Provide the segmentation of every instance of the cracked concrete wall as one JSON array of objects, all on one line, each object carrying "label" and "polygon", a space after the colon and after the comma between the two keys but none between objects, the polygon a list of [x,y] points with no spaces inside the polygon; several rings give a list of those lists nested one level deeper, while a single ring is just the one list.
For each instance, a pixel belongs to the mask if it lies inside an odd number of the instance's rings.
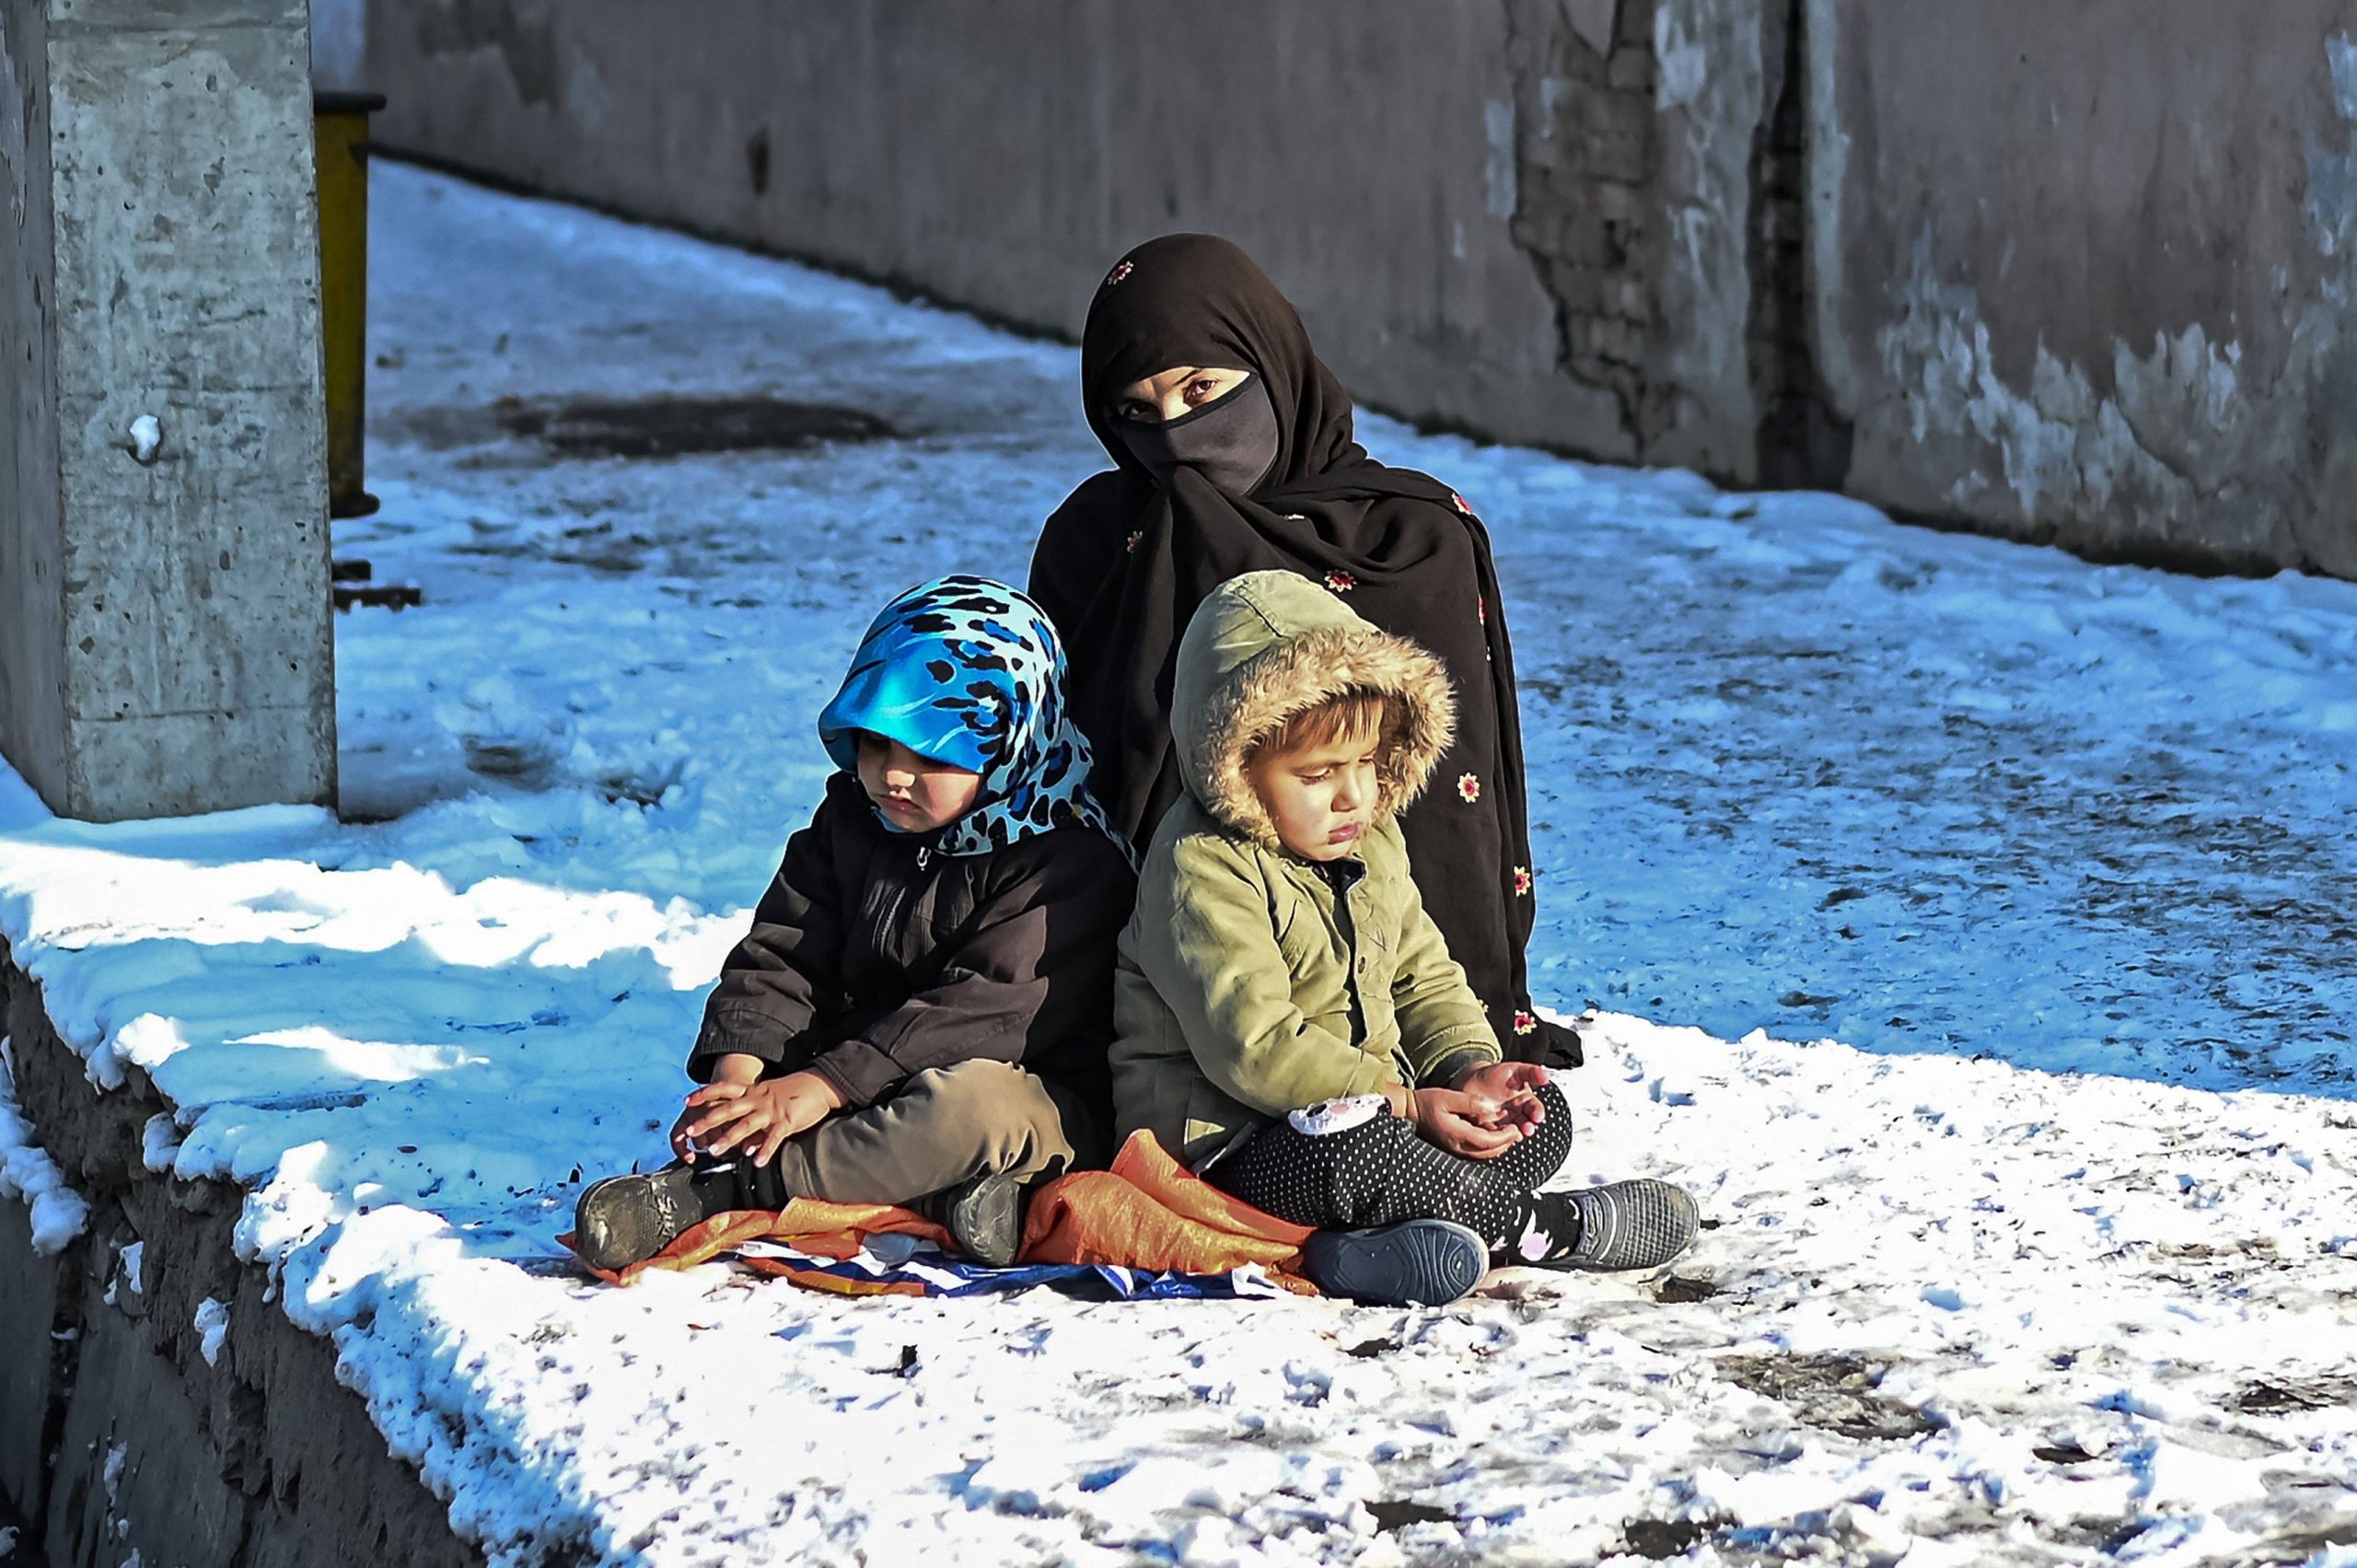
[{"label": "cracked concrete wall", "polygon": [[1854,423],[1852,491],[1905,513],[2111,558],[2225,571],[2304,568],[2357,576],[2357,15],[2341,0],[2286,0],[2256,12],[2186,0],[2102,0],[2060,7],[2013,0],[1963,9],[1922,0],[1809,0],[1811,285],[1819,359],[1832,400]]},{"label": "cracked concrete wall", "polygon": [[317,239],[305,0],[7,0],[0,141],[9,151],[6,238],[0,238],[0,331],[11,366],[0,410],[12,462],[0,563],[0,747],[61,814],[104,820],[333,797],[335,753]]},{"label": "cracked concrete wall", "polygon": [[1756,480],[1755,434],[1762,405],[1749,354],[1755,133],[1768,112],[1776,79],[1767,48],[1777,10],[1756,0],[1508,0],[1507,61],[1514,78],[1518,190],[1511,227],[1556,306],[1557,373],[1609,398],[1618,440],[1553,443],[1622,460],[1689,466],[1739,483]]},{"label": "cracked concrete wall", "polygon": [[1365,0],[1341,26],[1322,7],[1240,0],[1141,8],[1107,0],[949,0],[925,8],[709,0],[687,16],[618,0],[377,0],[368,7],[367,77],[393,97],[379,135],[424,157],[890,282],[1028,327],[1072,336],[1105,262],[1139,238],[1175,228],[1213,229],[1246,244],[1300,304],[1322,351],[1361,399],[1415,421],[1610,460],[1687,465],[1728,483],[1838,488],[1916,518],[2202,570],[2307,567],[2357,576],[2356,330],[2347,327],[2357,240],[2357,64],[2348,0],[2284,0],[2258,20],[2197,0],[1941,6],[1927,0]]},{"label": "cracked concrete wall", "polygon": [[[1754,421],[1744,367],[1743,169],[1759,87],[1750,0],[1517,0],[1462,6],[1367,0],[1341,21],[1323,7],[1237,0],[1145,8],[1100,0],[954,0],[930,6],[800,6],[712,0],[690,17],[618,0],[420,0],[370,7],[366,76],[392,99],[376,131],[391,146],[519,183],[884,279],[1035,329],[1073,336],[1104,267],[1130,243],[1174,228],[1220,231],[1249,249],[1301,307],[1323,354],[1366,401],[1420,421],[1603,458],[1689,461],[1739,478],[1749,460]],[[1650,69],[1659,10],[1693,72],[1662,83]],[[1639,273],[1617,257],[1630,246],[1648,259]]]},{"label": "cracked concrete wall", "polygon": [[1757,481],[1755,432],[1762,411],[1748,349],[1753,310],[1751,266],[1754,141],[1771,110],[1771,61],[1768,58],[1766,25],[1782,14],[1757,0],[1660,0],[1652,23],[1661,163],[1655,183],[1665,228],[1665,253],[1656,269],[1665,329],[1651,379],[1681,400],[1670,423],[1644,444],[1647,462],[1688,466],[1747,483]]}]

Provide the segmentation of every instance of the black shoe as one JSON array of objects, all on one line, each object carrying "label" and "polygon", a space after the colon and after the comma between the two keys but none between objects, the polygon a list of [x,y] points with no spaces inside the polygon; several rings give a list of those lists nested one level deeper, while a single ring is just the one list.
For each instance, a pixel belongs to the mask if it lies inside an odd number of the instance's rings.
[{"label": "black shoe", "polygon": [[1699,1235],[1700,1214],[1693,1198],[1678,1186],[1655,1179],[1633,1179],[1562,1193],[1580,1220],[1578,1239],[1567,1251],[1536,1260],[1545,1267],[1592,1271],[1623,1271],[1653,1269],[1666,1263],[1687,1249]]},{"label": "black shoe", "polygon": [[655,1255],[687,1229],[733,1207],[736,1186],[726,1167],[718,1171],[676,1163],[652,1173],[624,1175],[600,1179],[585,1190],[577,1203],[574,1244],[576,1252],[594,1268],[611,1272]]},{"label": "black shoe", "polygon": [[1028,1188],[1020,1179],[1009,1173],[993,1172],[976,1177],[938,1195],[929,1206],[960,1249],[976,1261],[995,1269],[1013,1265],[1021,1246]]},{"label": "black shoe", "polygon": [[1438,1305],[1462,1296],[1480,1283],[1489,1264],[1489,1248],[1474,1231],[1462,1225],[1440,1219],[1420,1219],[1364,1230],[1319,1230],[1309,1237],[1303,1250],[1305,1273],[1323,1293],[1376,1306]]},{"label": "black shoe", "polygon": [[1567,1070],[1579,1068],[1585,1064],[1584,1042],[1576,1028],[1539,1016],[1537,1019],[1535,1060],[1550,1070]]}]

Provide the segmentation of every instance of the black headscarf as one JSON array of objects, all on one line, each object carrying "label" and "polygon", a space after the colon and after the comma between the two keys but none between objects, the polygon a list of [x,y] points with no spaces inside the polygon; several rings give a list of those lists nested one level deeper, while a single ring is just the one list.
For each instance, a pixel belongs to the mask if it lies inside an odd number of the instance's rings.
[{"label": "black headscarf", "polygon": [[[1527,989],[1524,955],[1535,912],[1521,743],[1511,648],[1487,532],[1459,497],[1434,477],[1374,462],[1353,438],[1351,399],[1314,353],[1297,312],[1245,253],[1217,237],[1178,234],[1154,239],[1127,253],[1100,284],[1084,328],[1082,379],[1086,418],[1117,467],[1086,481],[1043,526],[1028,588],[1060,628],[1069,651],[1073,714],[1097,752],[1096,792],[1119,828],[1142,850],[1181,788],[1167,721],[1177,643],[1194,610],[1221,581],[1253,569],[1294,569],[1322,582],[1378,628],[1412,638],[1444,660],[1458,697],[1457,734],[1428,792],[1400,815],[1420,892],[1512,1058],[1576,1065],[1577,1038],[1535,1015]],[[1276,460],[1248,496],[1223,493],[1193,468],[1178,467],[1160,484],[1132,453],[1111,410],[1122,387],[1179,365],[1251,371],[1278,415]]]}]

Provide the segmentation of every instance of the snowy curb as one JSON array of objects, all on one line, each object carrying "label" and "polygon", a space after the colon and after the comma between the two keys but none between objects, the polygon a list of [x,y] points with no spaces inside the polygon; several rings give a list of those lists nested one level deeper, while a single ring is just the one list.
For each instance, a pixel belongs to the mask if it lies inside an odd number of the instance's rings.
[{"label": "snowy curb", "polygon": [[320,1562],[348,1560],[356,1541],[381,1542],[384,1561],[441,1565],[482,1561],[451,1534],[443,1507],[392,1458],[359,1400],[340,1385],[333,1344],[298,1330],[273,1303],[275,1288],[266,1269],[237,1261],[233,1235],[243,1196],[236,1187],[155,1172],[145,1158],[145,1135],[162,1101],[139,1073],[102,1094],[85,1081],[85,1065],[51,1030],[37,986],[17,970],[0,939],[0,975],[11,1039],[7,1130],[21,1133],[38,1125],[55,1154],[41,1163],[63,1184],[57,1158],[70,1160],[82,1187],[75,1198],[75,1234],[63,1238],[36,1207],[23,1228],[0,1213],[0,1361],[11,1368],[0,1413],[0,1491],[34,1528],[28,1539],[55,1562],[226,1561]]}]

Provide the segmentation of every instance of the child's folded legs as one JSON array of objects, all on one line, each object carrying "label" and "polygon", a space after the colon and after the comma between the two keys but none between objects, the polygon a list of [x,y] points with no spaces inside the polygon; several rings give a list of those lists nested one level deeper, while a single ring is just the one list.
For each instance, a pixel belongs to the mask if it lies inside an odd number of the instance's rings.
[{"label": "child's folded legs", "polygon": [[1521,1204],[1532,1190],[1552,1177],[1569,1156],[1573,1121],[1560,1090],[1550,1084],[1536,1091],[1549,1114],[1517,1144],[1493,1159],[1474,1159],[1448,1153],[1420,1136],[1412,1121],[1387,1113],[1327,1132],[1306,1132],[1288,1121],[1269,1124],[1202,1173],[1212,1183],[1277,1217],[1300,1225],[1345,1229],[1377,1227],[1414,1219],[1445,1218],[1469,1226],[1496,1249],[1520,1234]]},{"label": "child's folded legs", "polygon": [[1011,1262],[1019,1245],[1028,1189],[1067,1170],[1100,1162],[1102,1136],[1095,1117],[1069,1092],[1017,1067],[988,1059],[918,1073],[874,1105],[839,1114],[786,1141],[771,1161],[758,1165],[747,1157],[607,1179],[585,1191],[576,1212],[575,1248],[594,1267],[612,1271],[652,1256],[696,1224],[730,1210],[780,1211],[796,1196],[840,1203],[919,1204],[946,1226],[967,1252],[993,1266]]},{"label": "child's folded legs", "polygon": [[1026,1181],[1102,1160],[1097,1120],[1070,1093],[1037,1074],[1002,1062],[980,1059],[914,1074],[873,1105],[842,1113],[786,1143],[773,1162],[774,1179],[785,1193],[839,1202],[905,1203],[950,1190],[984,1174],[1004,1173]]},{"label": "child's folded legs", "polygon": [[1699,1214],[1691,1197],[1670,1183],[1640,1179],[1566,1191],[1537,1191],[1558,1172],[1569,1155],[1573,1119],[1560,1090],[1550,1083],[1536,1091],[1548,1113],[1519,1144],[1495,1158],[1473,1159],[1446,1152],[1418,1136],[1412,1124],[1396,1115],[1282,1121],[1264,1128],[1202,1172],[1211,1182],[1281,1219],[1321,1228],[1305,1260],[1311,1277],[1330,1293],[1367,1301],[1422,1302],[1450,1299],[1478,1283],[1480,1270],[1463,1275],[1466,1251],[1477,1239],[1486,1260],[1596,1272],[1657,1268],[1684,1251],[1699,1232]]}]

